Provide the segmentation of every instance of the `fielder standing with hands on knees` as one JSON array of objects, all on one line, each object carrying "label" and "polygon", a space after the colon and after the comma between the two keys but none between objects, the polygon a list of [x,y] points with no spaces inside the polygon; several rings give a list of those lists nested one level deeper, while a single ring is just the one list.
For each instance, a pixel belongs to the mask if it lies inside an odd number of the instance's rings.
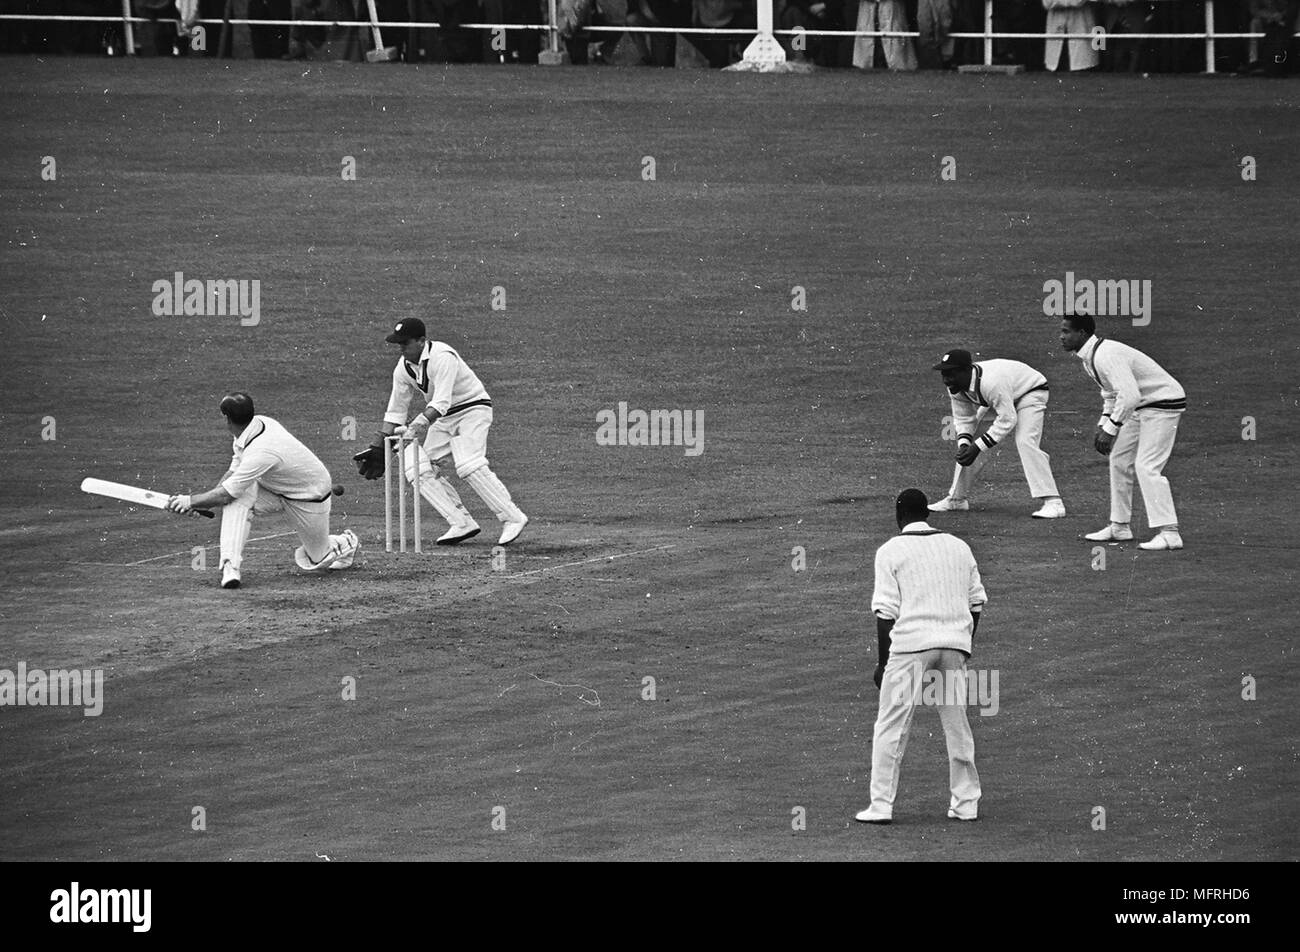
[{"label": "fielder standing with hands on knees", "polygon": [[1080,357],[1086,374],[1102,389],[1103,409],[1094,438],[1094,447],[1109,458],[1110,496],[1110,523],[1103,529],[1083,536],[1089,541],[1112,542],[1131,540],[1132,493],[1135,477],[1141,491],[1149,525],[1158,534],[1138,547],[1145,550],[1176,550],[1184,547],[1168,477],[1162,475],[1174,445],[1180,419],[1188,404],[1183,386],[1148,355],[1120,342],[1097,336],[1095,320],[1091,315],[1069,315],[1063,318],[1059,336],[1064,349]]},{"label": "fielder standing with hands on knees", "polygon": [[[371,446],[354,456],[360,475],[369,480],[382,478],[387,464],[385,439],[402,428],[419,443],[418,464],[403,454],[401,476],[418,487],[421,496],[433,506],[449,524],[449,530],[435,541],[440,545],[455,545],[480,533],[480,528],[445,473],[454,467],[455,474],[469,484],[503,524],[498,544],[503,546],[515,541],[529,520],[513,501],[507,488],[489,467],[486,453],[487,435],[493,419],[492,401],[482,382],[454,349],[444,342],[428,339],[424,322],[413,318],[399,322],[385,340],[398,348],[400,355],[393,371],[391,394],[380,432]],[[413,418],[409,416],[412,406],[419,406]]]},{"label": "fielder standing with hands on knees", "polygon": [[216,487],[202,494],[170,496],[167,508],[179,514],[222,507],[220,542],[221,588],[234,589],[241,586],[242,553],[247,542],[253,516],[283,511],[302,542],[293,555],[297,566],[309,572],[350,567],[361,545],[351,528],[338,535],[330,535],[331,500],[336,491],[327,469],[315,454],[272,418],[255,414],[251,395],[238,391],[225,394],[219,407],[234,438],[232,464]]},{"label": "fielder standing with hands on knees", "polygon": [[981,787],[974,760],[974,742],[966,711],[966,667],[981,612],[987,598],[973,554],[966,542],[927,525],[928,499],[919,489],[906,489],[896,499],[896,520],[901,532],[877,549],[872,608],[877,620],[878,662],[873,679],[880,692],[878,714],[874,729],[869,808],[856,814],[856,821],[871,824],[891,824],[901,765],[916,708],[923,702],[922,690],[929,671],[943,680],[938,706],[949,758],[949,819],[977,821]]}]

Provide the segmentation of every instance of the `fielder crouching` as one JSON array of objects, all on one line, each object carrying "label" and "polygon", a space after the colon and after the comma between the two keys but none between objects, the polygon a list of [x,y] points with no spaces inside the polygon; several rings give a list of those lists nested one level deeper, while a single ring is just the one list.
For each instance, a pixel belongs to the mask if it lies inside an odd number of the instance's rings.
[{"label": "fielder crouching", "polygon": [[[354,456],[360,475],[369,480],[382,478],[387,464],[385,440],[403,426],[410,439],[422,444],[418,451],[418,466],[403,454],[403,478],[417,486],[421,496],[433,506],[450,526],[435,542],[440,545],[455,545],[480,533],[480,528],[445,473],[451,469],[469,485],[503,524],[497,545],[507,545],[519,537],[529,518],[514,502],[507,488],[489,467],[486,452],[488,431],[493,420],[492,401],[482,382],[455,350],[444,342],[428,339],[424,322],[413,318],[400,321],[385,340],[398,347],[400,355],[392,375],[392,387],[383,425],[373,444]],[[420,407],[415,416],[407,420],[413,403]]]},{"label": "fielder crouching", "polygon": [[361,545],[351,529],[332,536],[329,531],[333,484],[326,466],[275,419],[255,414],[252,398],[245,392],[230,392],[223,397],[219,407],[234,438],[232,464],[216,487],[202,494],[170,496],[167,508],[178,513],[223,507],[220,540],[221,587],[228,589],[240,588],[243,550],[248,540],[252,516],[282,511],[293,525],[302,544],[295,550],[294,559],[299,568],[310,572],[351,567]]}]

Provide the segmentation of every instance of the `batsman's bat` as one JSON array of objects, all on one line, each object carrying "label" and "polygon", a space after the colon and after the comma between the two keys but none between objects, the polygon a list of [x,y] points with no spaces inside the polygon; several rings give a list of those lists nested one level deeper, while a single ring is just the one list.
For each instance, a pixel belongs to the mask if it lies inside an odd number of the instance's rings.
[{"label": "batsman's bat", "polygon": [[[92,478],[87,478],[82,481],[80,489],[84,492],[100,495],[160,509],[166,509],[169,496],[144,489],[123,484]],[[208,510],[193,510],[201,516],[212,519],[215,514]]]}]

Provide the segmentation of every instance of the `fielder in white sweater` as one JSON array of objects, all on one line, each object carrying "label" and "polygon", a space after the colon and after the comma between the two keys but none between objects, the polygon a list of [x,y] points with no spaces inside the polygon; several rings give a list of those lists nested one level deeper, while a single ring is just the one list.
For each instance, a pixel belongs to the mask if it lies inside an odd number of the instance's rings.
[{"label": "fielder in white sweater", "polygon": [[974,760],[974,742],[966,712],[966,667],[980,613],[987,598],[973,554],[965,542],[926,524],[927,499],[920,490],[908,489],[896,500],[896,519],[902,533],[885,542],[876,553],[872,609],[876,617],[879,652],[874,681],[881,690],[873,739],[870,807],[855,816],[860,823],[891,823],[902,759],[916,707],[937,693],[924,691],[927,680],[943,680],[937,705],[945,736],[950,764],[950,819],[977,820],[981,788]]},{"label": "fielder in white sweater", "polygon": [[1148,550],[1182,549],[1183,545],[1169,480],[1162,474],[1173,448],[1181,415],[1188,405],[1182,385],[1149,356],[1125,344],[1096,336],[1095,318],[1087,315],[1074,315],[1063,318],[1060,335],[1063,348],[1078,355],[1088,376],[1099,385],[1104,407],[1093,442],[1097,450],[1109,458],[1111,500],[1110,525],[1084,537],[1092,541],[1126,541],[1134,538],[1130,527],[1133,484],[1136,479],[1141,491],[1149,525],[1158,535],[1139,546]]}]

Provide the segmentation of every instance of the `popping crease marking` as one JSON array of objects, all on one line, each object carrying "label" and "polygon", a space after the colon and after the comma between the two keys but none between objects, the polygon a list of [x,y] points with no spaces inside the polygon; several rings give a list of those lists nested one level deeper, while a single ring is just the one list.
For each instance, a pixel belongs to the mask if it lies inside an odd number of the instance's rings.
[{"label": "popping crease marking", "polygon": [[[591,688],[580,684],[563,684],[542,678],[531,672],[530,676],[542,683],[562,688],[577,688],[581,689],[578,694],[577,697],[581,702],[590,706],[597,707],[601,706],[601,703],[598,692]],[[588,692],[594,696],[595,700],[590,700],[584,696]]]}]

